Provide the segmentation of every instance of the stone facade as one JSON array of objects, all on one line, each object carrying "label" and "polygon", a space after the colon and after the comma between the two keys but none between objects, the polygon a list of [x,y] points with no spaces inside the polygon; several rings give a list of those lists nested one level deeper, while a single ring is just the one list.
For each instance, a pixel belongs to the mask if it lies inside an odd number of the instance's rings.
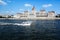
[{"label": "stone facade", "polygon": [[55,12],[53,11],[49,11],[48,14],[45,10],[41,10],[38,12],[35,11],[35,7],[33,7],[31,12],[27,11],[24,11],[24,13],[18,13],[14,16],[17,18],[34,18],[41,17],[39,18],[44,17],[44,18],[47,17],[51,17],[49,18],[55,17]]},{"label": "stone facade", "polygon": [[48,13],[48,17],[55,17],[55,12],[53,11],[49,11]]}]

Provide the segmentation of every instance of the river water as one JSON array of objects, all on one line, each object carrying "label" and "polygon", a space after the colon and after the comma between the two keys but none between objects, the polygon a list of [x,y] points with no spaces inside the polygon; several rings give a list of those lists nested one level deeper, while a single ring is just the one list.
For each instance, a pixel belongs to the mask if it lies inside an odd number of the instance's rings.
[{"label": "river water", "polygon": [[25,21],[32,21],[34,22],[30,25],[32,26],[21,26],[15,25],[9,24],[11,25],[0,25],[0,40],[60,40],[60,20],[20,20],[6,19],[2,20],[4,19],[0,19],[0,24],[3,23],[14,23],[12,24],[17,23],[21,23]]}]

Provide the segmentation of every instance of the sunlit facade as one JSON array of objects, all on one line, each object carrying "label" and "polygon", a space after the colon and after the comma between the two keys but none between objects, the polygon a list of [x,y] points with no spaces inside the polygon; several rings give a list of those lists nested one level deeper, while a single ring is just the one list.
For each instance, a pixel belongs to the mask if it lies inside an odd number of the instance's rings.
[{"label": "sunlit facade", "polygon": [[22,13],[18,13],[14,16],[17,18],[36,18],[41,17],[39,18],[46,17],[51,17],[49,18],[55,17],[55,12],[53,11],[49,11],[48,13],[44,10],[40,10],[38,13],[35,9],[35,7],[33,7],[31,12],[27,11],[25,11]]}]

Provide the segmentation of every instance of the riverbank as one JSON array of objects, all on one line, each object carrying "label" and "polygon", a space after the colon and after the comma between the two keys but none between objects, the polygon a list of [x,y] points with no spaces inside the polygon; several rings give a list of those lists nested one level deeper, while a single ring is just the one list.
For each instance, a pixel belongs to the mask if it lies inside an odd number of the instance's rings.
[{"label": "riverbank", "polygon": [[0,18],[1,19],[14,19],[17,20],[15,19],[20,20],[51,20],[60,19],[60,18],[55,18],[43,17],[39,17],[35,18]]}]

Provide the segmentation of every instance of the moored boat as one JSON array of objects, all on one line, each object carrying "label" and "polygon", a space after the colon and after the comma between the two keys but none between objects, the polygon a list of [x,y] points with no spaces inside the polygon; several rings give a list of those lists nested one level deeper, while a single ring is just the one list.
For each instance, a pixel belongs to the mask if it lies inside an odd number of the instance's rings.
[{"label": "moored boat", "polygon": [[30,26],[32,23],[32,21],[28,21],[20,23],[15,23],[15,25],[26,26]]}]

